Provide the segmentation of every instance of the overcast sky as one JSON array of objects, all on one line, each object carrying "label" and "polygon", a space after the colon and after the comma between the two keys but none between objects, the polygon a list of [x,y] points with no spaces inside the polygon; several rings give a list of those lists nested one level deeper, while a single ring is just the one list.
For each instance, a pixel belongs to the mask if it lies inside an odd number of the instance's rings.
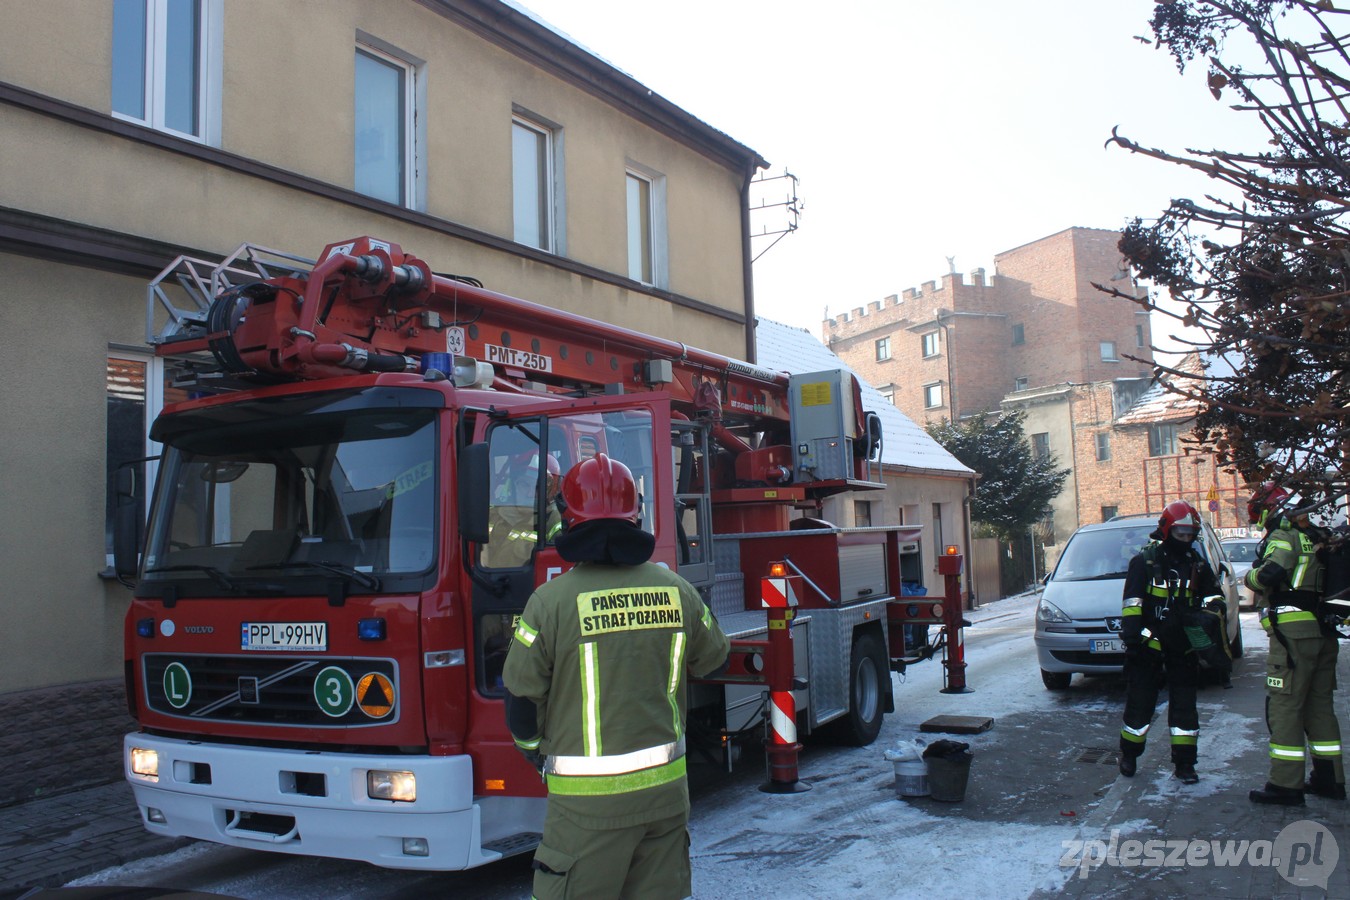
[{"label": "overcast sky", "polygon": [[[1134,39],[1149,32],[1153,0],[946,0],[837,0],[833,2],[710,0],[655,3],[644,0],[516,0],[558,30],[687,111],[762,154],[772,164],[771,175],[789,171],[800,179],[801,227],[764,254],[754,266],[757,312],[820,334],[821,319],[941,277],[954,256],[957,271],[994,270],[993,255],[1073,226],[1119,229],[1133,217],[1154,218],[1174,195],[1200,198],[1211,185],[1205,178],[1104,144],[1114,126],[1143,144],[1167,148],[1255,146],[1252,123],[1208,95],[1202,64],[1180,76],[1166,52]],[[755,239],[755,253],[769,241]]]}]

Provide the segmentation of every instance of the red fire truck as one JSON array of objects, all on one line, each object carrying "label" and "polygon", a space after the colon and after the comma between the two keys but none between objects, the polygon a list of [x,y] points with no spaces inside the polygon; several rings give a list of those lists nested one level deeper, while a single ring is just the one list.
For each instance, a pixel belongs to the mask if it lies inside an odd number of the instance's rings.
[{"label": "red fire truck", "polygon": [[[125,770],[148,830],[256,849],[359,860],[394,868],[461,870],[534,848],[541,832],[546,792],[537,774],[514,749],[503,718],[501,671],[515,620],[535,586],[566,568],[551,544],[558,523],[549,478],[597,451],[621,460],[635,473],[643,498],[643,525],[657,537],[655,557],[697,585],[733,642],[732,667],[720,680],[690,685],[690,751],[730,763],[737,738],[764,738],[783,703],[768,703],[772,680],[804,731],[830,730],[859,745],[872,742],[893,702],[890,672],[908,659],[901,624],[937,622],[952,647],[960,647],[960,615],[901,586],[921,582],[917,528],[839,528],[812,517],[791,518],[834,493],[873,488],[880,422],[861,408],[854,378],[839,370],[791,376],[486,290],[473,278],[439,274],[395,244],[362,238],[330,245],[315,262],[247,245],[218,265],[180,257],[151,285],[148,306],[168,324],[154,338],[159,355],[178,360],[180,401],[167,405],[151,429],[163,452],[137,559],[134,510],[117,516],[117,569],[135,589],[124,636],[128,701],[141,729],[125,738]],[[788,653],[770,653],[761,581],[773,562],[794,581],[796,614],[775,613]]]}]

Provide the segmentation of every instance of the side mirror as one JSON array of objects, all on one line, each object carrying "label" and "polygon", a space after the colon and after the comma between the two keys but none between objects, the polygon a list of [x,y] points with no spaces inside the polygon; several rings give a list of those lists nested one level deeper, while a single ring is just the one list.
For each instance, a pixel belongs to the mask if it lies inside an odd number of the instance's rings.
[{"label": "side mirror", "polygon": [[489,537],[488,522],[490,499],[490,486],[489,445],[485,442],[463,446],[459,458],[458,481],[458,507],[459,531],[463,538],[478,543],[487,543]]},{"label": "side mirror", "polygon": [[136,495],[136,470],[132,467],[138,463],[130,462],[121,465],[115,471],[113,481],[113,520],[112,527],[114,570],[119,580],[129,585],[138,574],[140,525]]}]

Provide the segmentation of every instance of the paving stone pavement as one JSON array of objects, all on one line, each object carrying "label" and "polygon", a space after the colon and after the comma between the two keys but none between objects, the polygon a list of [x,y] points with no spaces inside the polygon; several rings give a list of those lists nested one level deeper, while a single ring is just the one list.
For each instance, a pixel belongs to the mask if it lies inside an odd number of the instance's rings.
[{"label": "paving stone pavement", "polygon": [[0,694],[0,792],[0,900],[21,897],[35,889],[57,887],[73,879],[143,857],[169,852],[188,842],[150,835],[142,826],[130,787],[123,780],[121,761],[122,736],[136,727],[126,708],[123,683],[119,679]]}]

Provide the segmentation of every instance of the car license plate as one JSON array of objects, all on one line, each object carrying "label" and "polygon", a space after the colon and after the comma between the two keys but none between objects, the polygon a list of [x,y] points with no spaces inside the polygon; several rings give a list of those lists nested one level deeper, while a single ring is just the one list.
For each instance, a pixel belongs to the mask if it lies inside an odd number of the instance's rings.
[{"label": "car license plate", "polygon": [[1124,653],[1124,647],[1123,641],[1116,639],[1101,639],[1089,641],[1089,650],[1093,653]]},{"label": "car license plate", "polygon": [[247,651],[267,651],[278,650],[301,651],[327,651],[327,626],[325,622],[273,623],[245,623],[241,627],[241,649]]}]

